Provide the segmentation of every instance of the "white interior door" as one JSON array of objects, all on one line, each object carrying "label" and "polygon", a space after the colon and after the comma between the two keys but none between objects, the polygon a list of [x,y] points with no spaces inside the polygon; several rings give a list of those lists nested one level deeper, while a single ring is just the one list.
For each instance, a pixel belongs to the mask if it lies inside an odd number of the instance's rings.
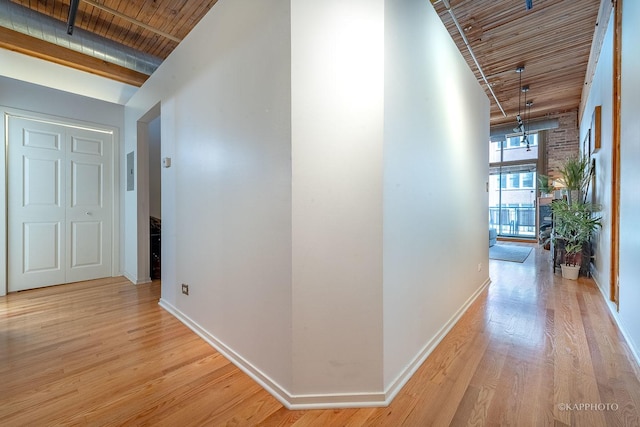
[{"label": "white interior door", "polygon": [[112,134],[32,119],[9,116],[8,126],[8,291],[15,291],[110,276],[111,272],[112,255]]}]

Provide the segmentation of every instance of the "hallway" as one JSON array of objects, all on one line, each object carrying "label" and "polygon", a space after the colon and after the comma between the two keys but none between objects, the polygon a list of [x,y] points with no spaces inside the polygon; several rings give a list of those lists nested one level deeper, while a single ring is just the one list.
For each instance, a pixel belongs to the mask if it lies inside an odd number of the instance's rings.
[{"label": "hallway", "polygon": [[640,371],[593,281],[583,278],[574,283],[552,273],[548,251],[536,247],[523,263],[490,260],[492,282],[387,408],[293,411],[283,408],[279,402],[158,305],[160,283],[133,286],[123,278],[106,279],[14,293],[0,299],[0,424],[5,426],[66,424],[81,425],[143,425],[340,426],[511,425],[631,426],[640,424]]}]

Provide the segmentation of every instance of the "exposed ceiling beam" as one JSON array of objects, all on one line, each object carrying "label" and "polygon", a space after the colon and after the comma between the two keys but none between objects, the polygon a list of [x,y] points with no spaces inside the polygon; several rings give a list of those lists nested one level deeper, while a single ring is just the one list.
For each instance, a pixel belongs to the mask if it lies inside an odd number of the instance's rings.
[{"label": "exposed ceiling beam", "polygon": [[0,26],[0,48],[6,49],[42,59],[87,72],[139,87],[145,82],[148,76],[142,73],[132,70],[56,45],[41,40]]}]

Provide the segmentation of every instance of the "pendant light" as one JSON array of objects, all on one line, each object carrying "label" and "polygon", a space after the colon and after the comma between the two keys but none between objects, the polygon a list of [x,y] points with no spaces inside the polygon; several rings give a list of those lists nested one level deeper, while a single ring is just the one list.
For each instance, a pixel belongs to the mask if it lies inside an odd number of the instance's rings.
[{"label": "pendant light", "polygon": [[[521,145],[525,145],[526,144],[528,148],[529,146],[528,138],[527,134],[527,130],[524,125],[524,121],[521,127],[522,131],[522,138]],[[525,93],[524,94],[524,98],[525,108],[523,112],[523,115],[527,116],[526,115],[527,97],[527,93],[529,90],[529,86],[527,85],[521,87],[521,92]]]},{"label": "pendant light", "polygon": [[518,89],[519,87],[518,108],[518,113],[516,117],[517,121],[517,127],[512,130],[516,133],[524,133],[524,126],[521,114],[521,102],[522,74],[525,68],[524,66],[518,66],[515,71],[519,74],[519,84]]},{"label": "pendant light", "polygon": [[531,106],[533,105],[533,101],[529,101],[525,102],[525,108],[527,109],[526,126],[525,131],[526,151],[531,151],[530,144],[529,139],[528,141],[529,126],[530,116]]}]

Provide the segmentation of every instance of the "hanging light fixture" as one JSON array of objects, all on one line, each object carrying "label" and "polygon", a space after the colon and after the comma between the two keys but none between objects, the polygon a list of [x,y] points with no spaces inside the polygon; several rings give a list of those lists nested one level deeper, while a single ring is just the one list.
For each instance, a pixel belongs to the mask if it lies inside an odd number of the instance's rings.
[{"label": "hanging light fixture", "polygon": [[517,123],[517,127],[512,130],[516,133],[524,133],[524,126],[521,114],[521,98],[522,78],[522,74],[525,68],[524,66],[518,66],[515,71],[519,74],[519,86],[518,109],[518,113],[516,117]]},{"label": "hanging light fixture", "polygon": [[[527,129],[525,127],[523,121],[522,126],[520,126],[522,134],[522,138],[521,145],[529,145],[527,133]],[[525,108],[522,114],[526,116],[527,94],[529,90],[529,85],[525,85],[527,86],[521,86],[521,90],[524,94],[524,100]]]},{"label": "hanging light fixture", "polygon": [[[525,132],[525,136],[524,141],[526,141],[526,151],[531,151],[530,144],[529,140],[528,139],[529,126],[530,116],[531,106],[533,105],[533,101],[529,101],[525,102],[525,107],[527,111],[526,123]],[[528,90],[528,85],[527,88]],[[525,95],[526,97],[526,92]]]}]

